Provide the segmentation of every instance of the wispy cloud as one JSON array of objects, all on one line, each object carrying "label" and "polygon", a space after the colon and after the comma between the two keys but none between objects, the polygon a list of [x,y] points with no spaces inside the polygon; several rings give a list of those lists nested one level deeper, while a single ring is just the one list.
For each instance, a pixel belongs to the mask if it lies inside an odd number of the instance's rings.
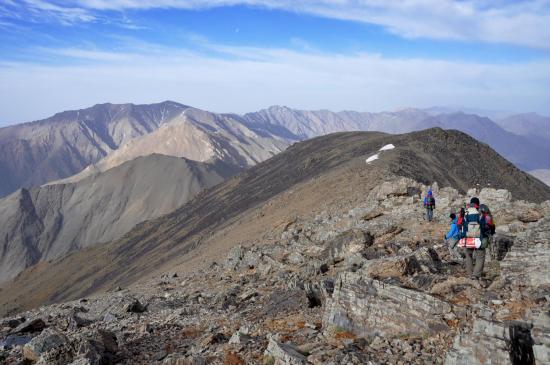
[{"label": "wispy cloud", "polygon": [[76,0],[76,4],[87,9],[110,10],[165,8],[200,9],[223,6],[240,5],[256,6],[312,14],[319,16],[376,24],[385,27],[391,32],[404,37],[415,38],[446,39],[503,43],[546,49],[550,49],[550,0],[540,0],[508,1],[502,0],[416,0],[387,1],[383,0],[197,0]]},{"label": "wispy cloud", "polygon": [[[28,13],[34,21],[55,20],[67,25],[82,22],[92,22],[101,17],[101,12],[107,10],[123,12],[128,9],[143,10],[157,8],[202,9],[225,6],[242,5],[276,9],[325,17],[379,25],[397,35],[408,38],[422,38],[448,40],[475,41],[509,44],[542,49],[550,49],[550,0],[527,0],[519,1],[497,0],[406,0],[396,1],[374,0],[178,0],[25,0],[16,3],[12,0],[4,0],[4,6],[0,5],[0,15],[18,17]],[[119,26],[138,30],[141,26],[124,17]]]},{"label": "wispy cloud", "polygon": [[[214,111],[243,112],[254,110],[273,104],[283,104],[306,109],[327,108],[331,109],[380,110],[406,106],[428,107],[434,105],[466,105],[479,108],[528,110],[549,113],[547,102],[550,98],[550,62],[545,61],[517,64],[498,64],[444,61],[417,58],[397,59],[363,53],[351,55],[340,55],[272,48],[247,48],[216,45],[216,49],[232,56],[228,58],[201,54],[191,50],[159,48],[148,54],[137,49],[121,53],[99,50],[73,49],[51,50],[65,56],[100,61],[60,67],[25,63],[0,64],[0,120],[16,122],[44,117],[56,111],[91,105],[101,101],[120,102],[148,102],[170,99]],[[32,100],[33,109],[24,104]]]},{"label": "wispy cloud", "polygon": [[72,24],[78,22],[89,22],[93,21],[97,18],[87,10],[79,7],[67,6],[62,6],[46,0],[22,0],[26,5],[26,10],[37,17],[46,17],[55,19],[66,25]]}]

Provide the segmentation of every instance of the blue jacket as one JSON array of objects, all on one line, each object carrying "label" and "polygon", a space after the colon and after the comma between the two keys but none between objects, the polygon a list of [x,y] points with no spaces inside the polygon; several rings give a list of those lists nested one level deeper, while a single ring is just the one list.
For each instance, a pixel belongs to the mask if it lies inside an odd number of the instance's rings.
[{"label": "blue jacket", "polygon": [[451,239],[449,238],[458,239],[456,240],[460,239],[460,234],[457,223],[458,221],[456,218],[452,221],[451,226],[449,232],[445,235],[445,239]]}]

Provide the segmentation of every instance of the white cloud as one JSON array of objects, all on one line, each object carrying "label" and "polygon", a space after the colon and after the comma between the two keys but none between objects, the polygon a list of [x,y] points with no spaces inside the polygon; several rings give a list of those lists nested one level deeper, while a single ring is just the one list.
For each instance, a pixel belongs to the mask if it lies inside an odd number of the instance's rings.
[{"label": "white cloud", "polygon": [[[525,0],[521,1],[499,0],[402,0],[398,1],[374,0],[186,0],[23,0],[19,5],[12,1],[5,0],[4,6],[0,5],[0,15],[19,18],[27,13],[36,21],[47,19],[53,19],[68,25],[78,22],[91,22],[102,18],[101,11],[108,10],[123,11],[127,9],[177,8],[184,9],[203,9],[222,6],[245,5],[269,8],[379,25],[402,37],[450,40],[477,41],[492,43],[503,43],[550,50],[550,0]],[[129,21],[122,21],[121,26],[134,29],[140,26]]]},{"label": "white cloud", "polygon": [[417,38],[467,40],[502,43],[546,49],[550,49],[550,0],[540,0],[508,1],[502,0],[404,0],[396,1],[374,0],[190,0],[76,0],[76,4],[87,9],[106,10],[169,8],[198,9],[239,4],[279,9],[327,17],[381,25],[394,33],[404,37]]},{"label": "white cloud", "polygon": [[44,0],[22,0],[18,2],[10,0],[3,0],[3,4],[0,5],[0,17],[18,19],[23,19],[34,22],[56,21],[64,25],[69,25],[82,22],[91,22],[97,19],[89,10],[78,6],[71,6],[59,5],[52,1]]},{"label": "white cloud", "polygon": [[515,64],[490,64],[419,59],[396,59],[367,54],[339,55],[266,48],[247,48],[212,45],[217,49],[233,56],[226,58],[201,55],[188,50],[158,48],[148,55],[142,52],[130,53],[118,53],[73,49],[53,51],[66,56],[92,60],[93,62],[69,66],[52,66],[22,63],[0,63],[0,122],[18,122],[40,118],[62,110],[89,106],[99,102],[130,102],[147,103],[169,99],[217,112],[247,112],[274,104],[280,104],[306,109],[328,108],[334,110],[350,109],[364,111],[378,111],[407,106],[426,107],[436,105],[463,105],[485,109],[550,112],[547,102],[550,98],[550,61],[544,61]]}]

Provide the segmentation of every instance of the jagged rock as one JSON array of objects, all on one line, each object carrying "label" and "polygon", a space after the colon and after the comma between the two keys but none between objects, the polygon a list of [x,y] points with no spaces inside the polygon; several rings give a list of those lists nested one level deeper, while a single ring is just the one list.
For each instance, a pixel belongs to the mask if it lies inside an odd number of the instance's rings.
[{"label": "jagged rock", "polygon": [[416,191],[410,188],[415,188],[419,189],[420,185],[413,180],[406,178],[399,178],[393,181],[388,181],[381,184],[374,188],[369,194],[369,199],[373,199],[379,201],[383,201],[389,197],[396,196],[406,196],[410,194],[415,195]]},{"label": "jagged rock", "polygon": [[442,282],[436,284],[431,288],[430,293],[436,295],[443,295],[450,294],[454,293],[456,288],[459,287],[469,286],[477,289],[481,289],[481,286],[478,281],[463,277],[449,277],[448,279]]},{"label": "jagged rock", "polygon": [[35,362],[41,360],[48,364],[65,364],[72,361],[72,357],[70,344],[68,338],[63,334],[54,328],[47,328],[23,347],[23,354],[26,359]]},{"label": "jagged rock", "polygon": [[37,332],[43,330],[46,326],[46,325],[43,319],[39,318],[36,318],[31,320],[23,322],[10,332],[15,334],[20,333],[24,333]]},{"label": "jagged rock", "polygon": [[379,217],[383,215],[383,210],[381,209],[374,209],[364,214],[361,218],[361,219],[365,221],[369,221],[375,218]]},{"label": "jagged rock", "polygon": [[510,251],[514,241],[512,236],[505,234],[497,232],[493,237],[490,244],[488,248],[490,255],[491,259],[501,261],[505,258],[506,254]]},{"label": "jagged rock", "polygon": [[527,209],[522,209],[517,212],[517,219],[523,223],[527,223],[536,222],[543,218],[542,214],[539,210],[531,208],[525,208]]},{"label": "jagged rock", "polygon": [[299,265],[303,263],[304,263],[304,257],[301,253],[297,252],[293,252],[288,255],[287,260],[290,263],[294,265]]},{"label": "jagged rock", "polygon": [[361,253],[374,242],[374,237],[368,232],[357,229],[353,229],[341,233],[336,237],[325,243],[326,249],[324,257],[328,257],[332,263],[337,263],[345,260],[345,259]]},{"label": "jagged rock", "polygon": [[410,275],[421,272],[430,273],[434,273],[438,271],[441,263],[436,251],[431,248],[424,247],[404,256],[393,257],[387,258],[383,258],[365,263],[365,272],[369,277],[381,279],[391,277],[400,277]]},{"label": "jagged rock", "polygon": [[[512,195],[509,191],[505,189],[484,188],[479,192],[478,197],[482,203],[489,202],[487,203],[494,202],[510,202],[512,199]],[[472,197],[475,193],[471,195]],[[468,193],[470,194],[470,190]]]},{"label": "jagged rock", "polygon": [[533,323],[533,327],[531,331],[531,335],[533,342],[533,353],[537,364],[545,364],[550,363],[550,314],[547,310],[543,310],[538,313],[534,313]]},{"label": "jagged rock", "polygon": [[516,322],[507,323],[490,321],[480,318],[476,318],[471,332],[461,332],[455,339],[453,346],[446,356],[445,363],[447,365],[472,364],[470,365],[501,364],[534,364],[533,343],[530,333],[530,326],[528,323]]},{"label": "jagged rock", "polygon": [[125,310],[126,312],[137,313],[142,313],[146,311],[147,309],[147,305],[142,304],[139,300],[135,299],[129,303],[125,306]]},{"label": "jagged rock", "polygon": [[550,265],[547,264],[550,262],[550,220],[546,218],[537,223],[528,233],[518,235],[510,251],[500,263],[501,273],[501,279],[514,285],[520,284],[527,285],[535,289],[541,286],[547,286],[550,281]]},{"label": "jagged rock", "polygon": [[10,349],[15,346],[22,346],[29,342],[32,338],[31,336],[27,335],[15,334],[11,334],[13,335],[9,335],[4,339],[0,341],[0,350],[9,349]]},{"label": "jagged rock", "polygon": [[26,321],[24,317],[19,317],[21,318],[9,318],[2,321],[0,325],[0,328],[6,327],[13,328],[11,329],[15,328]]},{"label": "jagged rock", "polygon": [[449,329],[442,317],[451,311],[451,306],[447,303],[429,295],[419,292],[384,283],[377,280],[365,278],[361,273],[344,272],[339,275],[335,285],[334,294],[327,301],[323,317],[323,329],[342,328],[363,337],[370,334],[395,335],[411,334],[422,335],[438,332]]},{"label": "jagged rock", "polygon": [[78,358],[85,359],[92,365],[108,365],[114,363],[115,355],[118,350],[118,345],[116,337],[112,332],[101,330],[95,331],[91,336],[87,336],[79,340],[79,343],[76,351]]},{"label": "jagged rock", "polygon": [[223,343],[228,341],[228,339],[226,335],[222,333],[219,332],[208,335],[201,343],[205,347],[209,345]]},{"label": "jagged rock", "polygon": [[75,329],[88,326],[93,323],[93,321],[89,319],[81,317],[75,312],[74,312],[69,316],[68,323],[68,327],[74,329]]},{"label": "jagged rock", "polygon": [[413,274],[421,270],[420,265],[417,260],[412,254],[407,256],[401,257],[386,258],[368,261],[366,264],[365,272],[369,277],[377,279],[384,279],[390,277],[399,277]]},{"label": "jagged rock", "polygon": [[288,344],[284,344],[277,341],[272,338],[270,338],[267,348],[264,353],[264,362],[273,365],[302,365],[307,363],[307,358],[301,353],[293,346]]},{"label": "jagged rock", "polygon": [[206,365],[208,364],[207,360],[203,357],[202,356],[198,356],[168,355],[170,356],[166,357],[162,363],[164,365]]},{"label": "jagged rock", "polygon": [[249,341],[250,340],[250,336],[247,336],[249,335],[243,333],[239,330],[240,331],[236,331],[231,337],[228,342],[229,344],[238,345],[243,344]]}]

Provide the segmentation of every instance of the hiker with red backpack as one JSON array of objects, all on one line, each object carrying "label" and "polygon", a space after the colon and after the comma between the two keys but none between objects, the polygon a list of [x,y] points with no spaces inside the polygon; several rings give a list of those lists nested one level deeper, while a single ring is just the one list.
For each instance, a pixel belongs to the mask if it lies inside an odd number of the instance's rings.
[{"label": "hiker with red backpack", "polygon": [[483,271],[485,260],[485,250],[488,246],[492,229],[488,221],[490,212],[487,206],[482,210],[480,208],[480,200],[476,197],[472,197],[465,213],[463,225],[462,223],[461,241],[459,245],[464,248],[466,268],[467,274],[472,278],[478,280],[481,276]]},{"label": "hiker with red backpack", "polygon": [[431,222],[433,219],[433,211],[435,208],[435,198],[433,197],[433,193],[431,189],[430,189],[427,194],[427,195],[424,199],[424,207],[426,210],[426,216],[427,220]]}]

